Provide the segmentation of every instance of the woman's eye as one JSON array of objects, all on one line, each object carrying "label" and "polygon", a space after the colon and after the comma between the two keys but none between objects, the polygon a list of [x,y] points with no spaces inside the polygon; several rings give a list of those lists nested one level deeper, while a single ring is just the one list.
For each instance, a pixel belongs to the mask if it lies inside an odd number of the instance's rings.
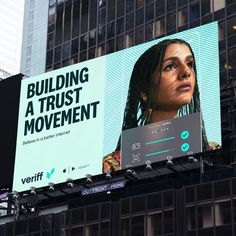
[{"label": "woman's eye", "polygon": [[193,61],[189,61],[188,63],[187,61],[187,65],[189,68],[193,68],[194,61],[193,63]]},{"label": "woman's eye", "polygon": [[165,66],[163,70],[166,71],[170,71],[176,68],[176,65],[174,64],[170,64],[166,66]]}]

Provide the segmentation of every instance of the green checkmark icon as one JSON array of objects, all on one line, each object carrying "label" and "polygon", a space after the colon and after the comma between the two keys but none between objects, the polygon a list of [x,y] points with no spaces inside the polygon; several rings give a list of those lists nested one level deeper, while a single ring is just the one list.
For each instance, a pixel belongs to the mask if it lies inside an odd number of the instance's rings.
[{"label": "green checkmark icon", "polygon": [[189,136],[189,132],[186,130],[185,130],[181,132],[181,138],[183,139],[187,139]]},{"label": "green checkmark icon", "polygon": [[190,145],[188,143],[184,143],[181,145],[181,149],[183,152],[187,152],[189,149]]}]

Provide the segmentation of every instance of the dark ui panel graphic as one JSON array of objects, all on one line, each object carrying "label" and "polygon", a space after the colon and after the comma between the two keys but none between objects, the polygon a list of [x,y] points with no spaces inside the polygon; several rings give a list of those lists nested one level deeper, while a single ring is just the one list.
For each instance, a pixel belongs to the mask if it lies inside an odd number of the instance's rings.
[{"label": "dark ui panel graphic", "polygon": [[142,165],[148,162],[152,163],[170,159],[170,160],[179,157],[193,154],[201,152],[202,150],[201,122],[200,113],[194,113],[194,114],[160,122],[123,131],[122,134],[122,147],[121,151],[122,157],[121,168],[127,168]]}]

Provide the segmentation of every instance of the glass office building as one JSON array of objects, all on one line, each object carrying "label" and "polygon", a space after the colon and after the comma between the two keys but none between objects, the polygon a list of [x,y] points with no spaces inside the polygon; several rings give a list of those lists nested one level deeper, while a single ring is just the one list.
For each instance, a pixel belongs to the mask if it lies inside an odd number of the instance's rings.
[{"label": "glass office building", "polygon": [[48,21],[46,67],[44,71],[49,71],[104,55],[145,42],[218,20],[219,38],[221,98],[223,151],[220,155],[228,165],[219,165],[212,168],[208,162],[205,173],[199,174],[199,170],[187,171],[183,174],[172,170],[161,176],[156,175],[152,178],[145,178],[141,180],[128,180],[125,188],[118,190],[86,196],[75,195],[71,197],[64,196],[63,200],[56,200],[63,196],[59,194],[53,201],[50,195],[45,195],[53,202],[48,208],[57,205],[66,205],[68,209],[58,213],[45,214],[38,215],[39,209],[18,221],[0,225],[0,235],[35,235],[56,236],[60,235],[77,236],[144,236],[209,236],[236,235],[236,173],[234,167],[228,163],[234,164],[236,160],[236,38],[236,0],[50,0],[49,6]]}]

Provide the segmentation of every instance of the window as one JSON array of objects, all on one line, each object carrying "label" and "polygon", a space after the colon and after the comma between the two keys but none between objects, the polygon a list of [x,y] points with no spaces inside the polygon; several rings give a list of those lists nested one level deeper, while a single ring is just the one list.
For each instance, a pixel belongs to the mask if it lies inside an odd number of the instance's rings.
[{"label": "window", "polygon": [[167,32],[168,32],[175,29],[176,27],[176,14],[174,13],[170,14],[168,14],[167,17]]},{"label": "window", "polygon": [[124,32],[124,18],[122,17],[123,18],[119,18],[116,23],[116,34],[118,35]]},{"label": "window", "polygon": [[33,22],[31,22],[28,26],[28,33],[31,33],[33,30]]},{"label": "window", "polygon": [[56,31],[55,44],[57,45],[61,44],[62,40],[62,27],[63,11],[63,5],[62,7],[61,5],[57,7],[57,11],[56,26]]},{"label": "window", "polygon": [[122,35],[120,36],[116,39],[116,48],[117,50],[121,50],[124,49],[124,36]]},{"label": "window", "polygon": [[86,221],[98,220],[99,212],[99,207],[98,205],[94,205],[92,206],[88,206],[86,209]]},{"label": "window", "polygon": [[88,236],[97,236],[98,234],[98,224],[92,224],[94,225],[89,225],[85,226],[85,235]]},{"label": "window", "polygon": [[134,26],[134,13],[132,13],[126,16],[126,31],[127,31],[133,28]]},{"label": "window", "polygon": [[89,22],[90,26],[89,27],[90,30],[96,28],[97,24],[97,1],[90,1],[90,16],[93,16],[91,17],[90,17]]},{"label": "window", "polygon": [[215,225],[218,226],[227,224],[231,224],[231,202],[229,201],[225,202],[223,202],[215,203]]},{"label": "window", "polygon": [[198,185],[197,188],[197,199],[198,201],[201,200],[211,199],[212,197],[212,185],[210,184],[201,184],[203,185]]},{"label": "window", "polygon": [[117,2],[117,17],[119,17],[123,15],[124,15],[124,0],[120,0],[118,1]]},{"label": "window", "polygon": [[32,44],[33,38],[33,34],[28,34],[27,37],[27,44]]},{"label": "window", "polygon": [[144,0],[136,0],[136,8],[143,7],[144,5]]},{"label": "window", "polygon": [[88,52],[88,59],[92,59],[95,58],[96,54],[95,47],[91,48],[90,48]]},{"label": "window", "polygon": [[152,22],[153,23],[149,23],[145,25],[145,39],[146,41],[150,40],[154,38],[154,23]]},{"label": "window", "polygon": [[61,59],[61,46],[55,48],[54,59],[54,63],[56,63],[60,61]]},{"label": "window", "polygon": [[115,21],[111,22],[107,25],[107,39],[109,39],[115,36]]},{"label": "window", "polygon": [[104,41],[105,41],[105,25],[101,26],[100,26],[98,30],[98,43],[100,43]]},{"label": "window", "polygon": [[227,35],[230,36],[236,34],[236,16],[232,17],[227,20]]},{"label": "window", "polygon": [[32,11],[34,10],[30,11],[29,15],[29,19],[31,22],[34,18],[34,11]]},{"label": "window", "polygon": [[167,10],[168,12],[174,10],[176,7],[176,2],[178,1],[174,0],[167,0]]},{"label": "window", "polygon": [[70,42],[71,41],[68,42],[64,44],[63,45],[63,60],[69,58],[70,54],[70,44],[71,46]]},{"label": "window", "polygon": [[189,207],[187,207],[186,210],[186,227],[188,231],[193,230],[196,228],[196,220],[195,211],[195,207],[193,206]]},{"label": "window", "polygon": [[173,233],[174,231],[174,225],[173,210],[167,210],[169,211],[164,211],[163,215],[164,221],[164,231],[165,235],[167,233]]},{"label": "window", "polygon": [[135,25],[137,26],[141,24],[143,24],[144,20],[144,8],[141,8],[136,11]]},{"label": "window", "polygon": [[157,37],[161,36],[165,34],[165,21],[164,17],[160,19],[155,22],[155,37]]},{"label": "window", "polygon": [[108,22],[109,22],[115,19],[115,0],[109,0],[108,3]]},{"label": "window", "polygon": [[147,216],[147,235],[150,236],[162,235],[162,213],[154,213],[156,214],[151,214]]},{"label": "window", "polygon": [[110,53],[114,52],[115,50],[115,41],[116,40],[112,39],[107,42],[107,46],[106,50],[107,54]]},{"label": "window", "polygon": [[75,64],[78,63],[78,54],[77,54],[71,57],[71,64]]},{"label": "window", "polygon": [[139,197],[141,196],[137,197],[133,197],[131,203],[132,203],[132,207],[131,208],[133,214],[133,212],[137,212],[141,211],[141,212],[145,210],[145,197],[143,196]]},{"label": "window", "polygon": [[80,51],[86,50],[87,48],[88,35],[86,33],[84,36],[83,34],[80,38]]},{"label": "window", "polygon": [[202,0],[201,3],[201,12],[202,16],[205,16],[211,14],[212,11],[211,0]]},{"label": "window", "polygon": [[47,47],[47,49],[52,49],[54,45],[54,34],[52,33],[50,34],[48,34]]},{"label": "window", "polygon": [[72,55],[79,53],[78,52],[78,38],[76,38],[72,41],[71,54]]},{"label": "window", "polygon": [[46,65],[47,67],[51,65],[52,65],[53,51],[54,50],[50,50],[47,52],[47,56]]},{"label": "window", "polygon": [[100,56],[105,55],[105,45],[103,44],[101,45],[99,45],[97,49],[97,56]]},{"label": "window", "polygon": [[178,27],[185,26],[183,25],[187,24],[188,20],[188,14],[187,7],[183,8],[178,11]]},{"label": "window", "polygon": [[230,195],[230,188],[229,181],[227,180],[225,181],[219,181],[214,183],[215,195],[216,199],[218,197],[222,197]]},{"label": "window", "polygon": [[81,33],[85,33],[88,29],[88,7],[89,1],[85,0],[82,0],[81,5]]},{"label": "window", "polygon": [[87,60],[87,51],[83,52],[81,52],[80,55],[79,61],[82,62]]},{"label": "window", "polygon": [[126,0],[126,12],[130,12],[134,10],[134,0]]},{"label": "window", "polygon": [[[70,235],[73,236],[83,236],[83,227],[72,227],[70,230]],[[67,232],[63,232],[65,233]],[[63,233],[62,235],[64,235]],[[68,234],[64,234],[66,235]]]},{"label": "window", "polygon": [[101,218],[103,219],[110,218],[110,213],[111,215],[110,209],[111,211],[111,207],[110,203],[104,203],[102,204],[101,205]]},{"label": "window", "polygon": [[126,219],[121,219],[121,236],[129,236],[129,218],[124,218]]},{"label": "window", "polygon": [[197,209],[198,228],[204,228],[213,227],[213,207],[210,205],[206,205],[202,206],[198,206]]},{"label": "window", "polygon": [[125,37],[125,42],[126,48],[134,46],[134,34],[132,30],[131,32],[127,33]]},{"label": "window", "polygon": [[104,25],[106,22],[106,8],[101,8],[103,9],[99,9],[98,16],[98,24],[100,25]]},{"label": "window", "polygon": [[89,34],[89,47],[91,47],[95,45],[96,43],[96,37],[97,33],[96,29],[94,29],[90,31]]},{"label": "window", "polygon": [[131,235],[139,236],[143,236],[144,234],[144,216],[134,216],[136,217],[132,217],[131,222]]},{"label": "window", "polygon": [[29,56],[32,54],[32,46],[31,45],[27,47],[27,50],[26,55]]},{"label": "window", "polygon": [[225,0],[214,0],[214,10],[215,12],[224,8],[225,6]]},{"label": "window", "polygon": [[225,22],[224,21],[220,23],[218,23],[218,33],[219,41],[223,40],[225,37]]},{"label": "window", "polygon": [[146,22],[154,19],[154,3],[150,3],[152,4],[146,5],[145,10],[145,20]]},{"label": "window", "polygon": [[105,236],[110,236],[111,235],[110,230],[110,226],[109,222],[104,222],[102,223],[101,224],[101,228],[100,226],[101,232],[100,230],[100,235]]},{"label": "window", "polygon": [[144,27],[143,26],[141,27],[137,28],[135,32],[135,45],[136,45],[140,44],[144,42]]},{"label": "window", "polygon": [[72,5],[71,2],[67,2],[65,5],[67,6],[65,6],[64,21],[64,42],[69,40],[71,38],[70,33],[71,35],[71,9]]},{"label": "window", "polygon": [[234,49],[229,50],[229,56],[228,60],[229,64],[232,68],[235,68],[236,66],[236,59],[235,61],[236,55],[236,48],[232,48]]},{"label": "window", "polygon": [[161,1],[157,1],[156,4],[156,16],[158,17],[164,14],[165,12],[165,0],[159,0]]},{"label": "window", "polygon": [[72,36],[73,38],[79,35],[79,17],[80,13],[79,15],[80,7],[79,0],[74,0],[73,3],[73,19],[72,32]]},{"label": "window", "polygon": [[159,209],[162,207],[162,200],[161,193],[153,193],[155,194],[151,194],[147,196],[147,206],[148,210],[152,210]]},{"label": "window", "polygon": [[189,14],[190,22],[191,22],[199,18],[200,16],[200,9],[199,0],[195,0],[191,2],[189,6]]},{"label": "window", "polygon": [[35,6],[35,0],[30,0],[30,9],[33,9]]},{"label": "window", "polygon": [[164,207],[174,206],[173,205],[173,191],[171,190],[172,191],[167,191],[163,192],[163,197]]}]

